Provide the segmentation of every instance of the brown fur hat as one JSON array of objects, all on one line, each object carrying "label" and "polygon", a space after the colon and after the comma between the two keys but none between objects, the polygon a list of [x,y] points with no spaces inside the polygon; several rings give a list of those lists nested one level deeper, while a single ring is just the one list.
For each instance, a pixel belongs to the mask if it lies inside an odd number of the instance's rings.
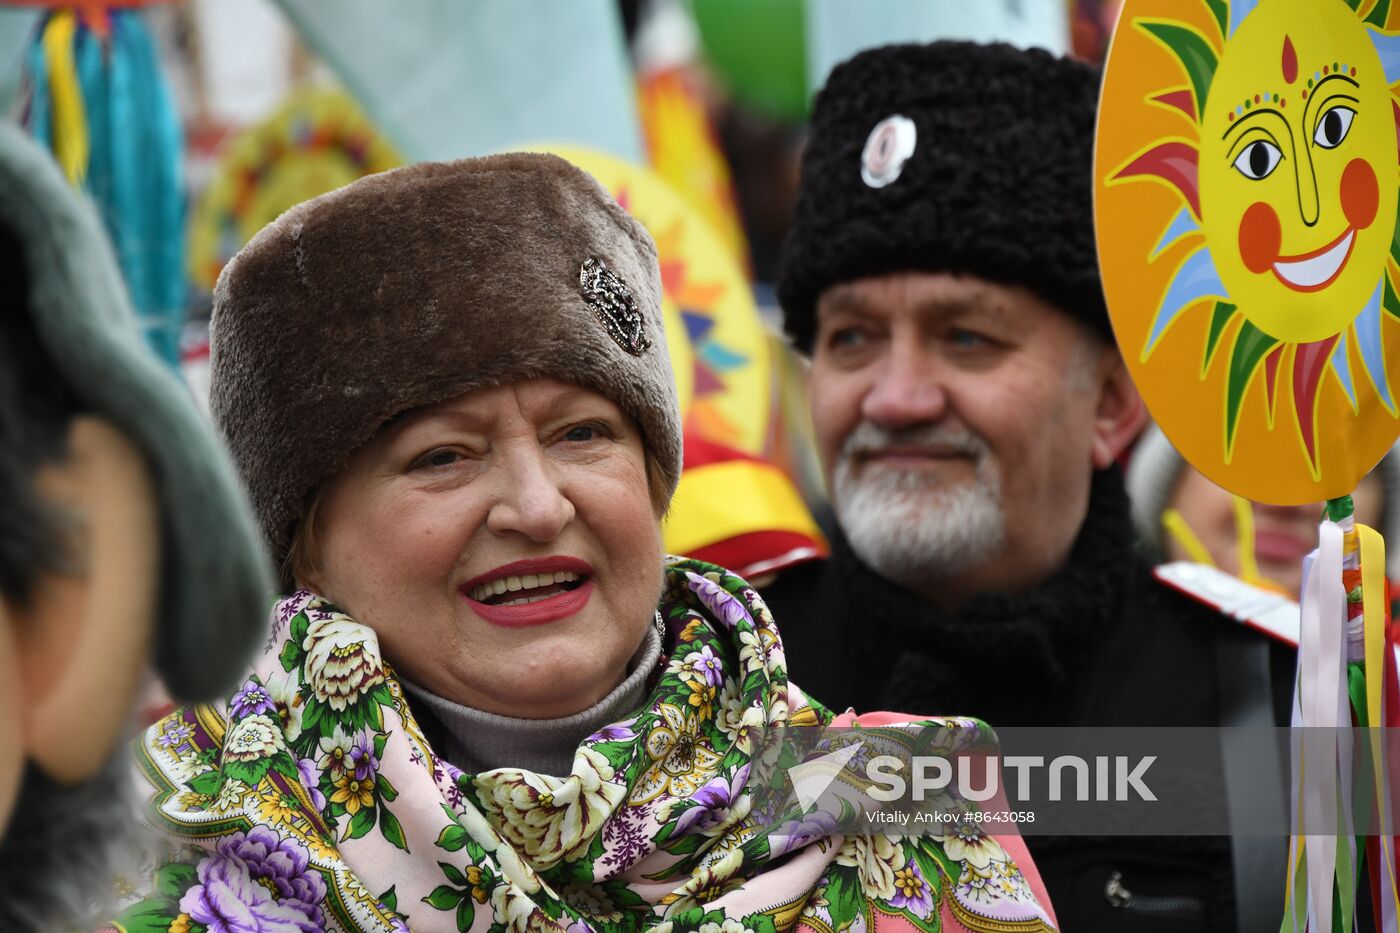
[{"label": "brown fur hat", "polygon": [[212,325],[211,408],[244,477],[274,560],[283,563],[310,494],[393,416],[477,389],[531,377],[552,376],[601,392],[637,421],[672,495],[681,470],[682,446],[678,400],[662,329],[660,275],[655,247],[648,233],[587,174],[555,155],[514,153],[445,163],[423,163],[365,178],[289,210],[257,235],[226,267],[216,285]]}]

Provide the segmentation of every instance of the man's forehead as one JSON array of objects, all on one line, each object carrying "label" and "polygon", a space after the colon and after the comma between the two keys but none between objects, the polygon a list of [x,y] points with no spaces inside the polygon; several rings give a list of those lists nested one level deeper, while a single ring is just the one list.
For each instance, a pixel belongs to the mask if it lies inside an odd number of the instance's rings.
[{"label": "man's forehead", "polygon": [[919,272],[897,272],[839,283],[824,290],[817,301],[818,317],[842,313],[881,316],[903,311],[934,315],[980,312],[1001,317],[1009,317],[1019,310],[1051,309],[1025,289],[997,284],[974,276]]}]

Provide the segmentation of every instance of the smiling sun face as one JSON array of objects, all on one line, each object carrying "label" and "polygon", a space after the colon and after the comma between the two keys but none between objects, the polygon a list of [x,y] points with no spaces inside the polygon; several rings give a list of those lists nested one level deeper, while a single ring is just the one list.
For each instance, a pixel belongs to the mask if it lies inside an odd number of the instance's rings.
[{"label": "smiling sun face", "polygon": [[[1291,16],[1293,4],[1265,2],[1240,24],[1219,61],[1201,123],[1199,174],[1203,232],[1221,282],[1247,319],[1262,331],[1286,342],[1314,342],[1336,335],[1354,319],[1379,286],[1396,218],[1396,131],[1384,69],[1361,21],[1341,0],[1310,4],[1307,22]],[[1393,169],[1383,188],[1376,174],[1388,159]]]},{"label": "smiling sun face", "polygon": [[[1400,432],[1385,359],[1400,338],[1384,318],[1400,315],[1400,304],[1390,283],[1397,214],[1397,137],[1400,115],[1390,88],[1400,74],[1400,39],[1383,30],[1391,1],[1322,0],[1202,0],[1186,20],[1145,15],[1152,6],[1179,16],[1189,5],[1178,0],[1128,0],[1109,59],[1099,126],[1096,212],[1105,286],[1124,354],[1158,422],[1187,457],[1216,482],[1255,499],[1304,502],[1347,493]],[[1169,346],[1195,317],[1204,331],[1204,354],[1188,369]],[[1223,394],[1223,411],[1210,444],[1203,443],[1201,386]],[[1142,179],[1166,184],[1176,197],[1176,214],[1147,212]],[[1144,75],[1161,74],[1163,64],[1187,85],[1143,88]],[[1155,224],[1148,249],[1124,255],[1122,243],[1141,242],[1142,226]],[[1157,281],[1154,298],[1128,277]]]}]

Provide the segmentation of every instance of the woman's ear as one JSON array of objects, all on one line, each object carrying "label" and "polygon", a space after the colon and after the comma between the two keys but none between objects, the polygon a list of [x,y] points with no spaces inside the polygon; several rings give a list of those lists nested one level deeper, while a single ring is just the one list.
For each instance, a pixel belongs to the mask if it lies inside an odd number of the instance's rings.
[{"label": "woman's ear", "polygon": [[1109,345],[1105,350],[1105,369],[1099,383],[1099,396],[1094,415],[1094,437],[1092,449],[1092,461],[1095,469],[1102,470],[1115,462],[1146,424],[1146,409],[1126,366],[1116,348]]},{"label": "woman's ear", "polygon": [[25,752],[54,780],[72,785],[96,774],[127,730],[141,675],[151,657],[161,570],[159,502],[147,462],[130,440],[110,424],[93,417],[78,416],[70,427],[66,458],[42,468],[34,480],[37,493],[54,512],[64,536],[65,569],[45,572],[34,584],[30,604],[22,609],[11,607],[17,666],[23,682],[21,725]]}]

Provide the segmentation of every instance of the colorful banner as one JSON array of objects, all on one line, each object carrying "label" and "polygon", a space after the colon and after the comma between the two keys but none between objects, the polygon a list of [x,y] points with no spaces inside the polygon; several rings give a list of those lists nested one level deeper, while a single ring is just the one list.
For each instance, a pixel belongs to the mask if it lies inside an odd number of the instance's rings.
[{"label": "colorful banner", "polygon": [[747,271],[749,263],[748,247],[740,219],[729,166],[719,146],[699,83],[693,71],[685,67],[671,67],[643,76],[639,82],[638,104],[650,165],[704,220],[723,240],[731,256]]}]

